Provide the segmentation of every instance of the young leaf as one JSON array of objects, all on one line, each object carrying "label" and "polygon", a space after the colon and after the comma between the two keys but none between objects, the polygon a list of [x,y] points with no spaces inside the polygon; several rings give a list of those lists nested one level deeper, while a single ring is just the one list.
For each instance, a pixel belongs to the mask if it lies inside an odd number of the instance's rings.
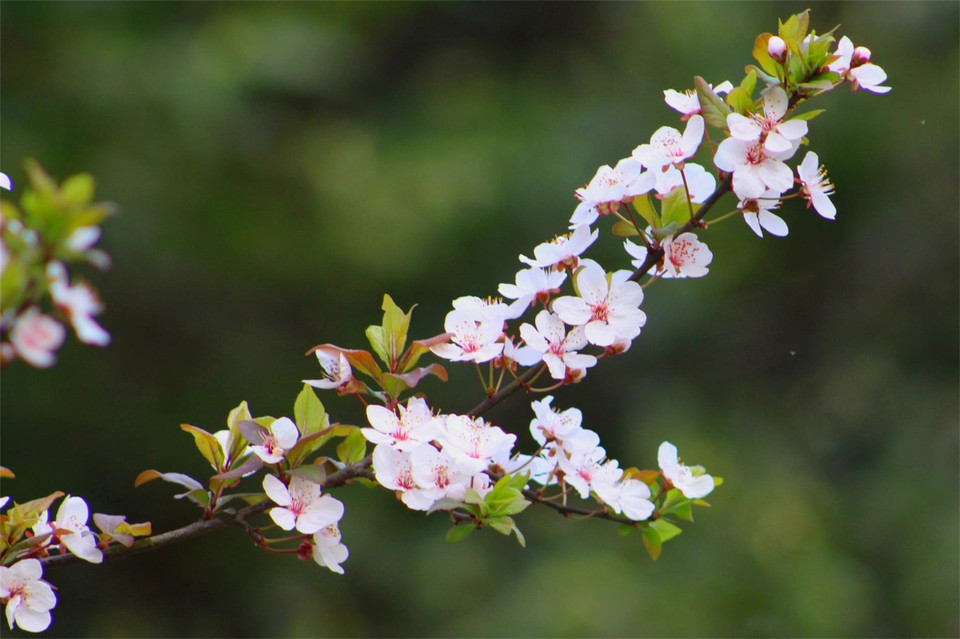
[{"label": "young leaf", "polygon": [[781,66],[769,54],[768,50],[769,40],[773,35],[769,33],[759,34],[755,40],[753,51],[753,57],[759,63],[762,70],[774,78],[779,77]]},{"label": "young leaf", "polygon": [[653,520],[649,525],[649,529],[654,529],[657,533],[661,542],[665,542],[682,533],[682,529],[662,519]]},{"label": "young leaf", "polygon": [[754,107],[754,101],[743,87],[736,87],[727,95],[726,100],[733,110],[740,114],[745,114],[751,111]]},{"label": "young leaf", "polygon": [[193,436],[195,444],[201,454],[211,465],[215,469],[220,469],[224,461],[223,452],[219,443],[213,435],[203,429],[187,424],[181,424],[181,429],[189,433]]},{"label": "young leaf", "polygon": [[627,237],[638,236],[640,233],[630,221],[619,220],[612,226],[612,233],[618,237]]},{"label": "young leaf", "polygon": [[644,545],[651,558],[655,561],[658,559],[662,551],[662,543],[658,532],[650,526],[647,526],[642,529],[642,536]]},{"label": "young leaf", "polygon": [[799,114],[793,115],[793,119],[796,119],[809,121],[813,119],[823,113],[826,109],[816,109],[810,111]]},{"label": "young leaf", "polygon": [[353,464],[363,459],[366,449],[366,439],[359,428],[355,428],[337,447],[337,454],[339,459],[346,464]]},{"label": "young leaf", "polygon": [[700,104],[702,116],[707,124],[716,128],[727,130],[726,117],[732,111],[719,97],[702,77],[698,76],[693,79]]},{"label": "young leaf", "polygon": [[658,227],[660,223],[659,215],[653,205],[649,194],[645,194],[640,196],[635,197],[631,203],[634,209],[647,224],[652,227]]},{"label": "young leaf", "polygon": [[294,408],[294,419],[304,437],[308,436],[319,431],[325,427],[325,419],[326,415],[325,410],[322,404],[311,387],[305,384],[297,397]]},{"label": "young leaf", "polygon": [[686,191],[682,184],[674,189],[664,197],[661,204],[662,214],[662,224],[666,226],[672,223],[679,225],[685,224],[691,217],[691,210],[695,213],[699,208],[700,205],[696,204],[691,205],[688,201]]},{"label": "young leaf", "polygon": [[446,541],[449,543],[456,543],[464,539],[476,529],[476,525],[468,524],[462,525],[455,525],[446,533]]}]

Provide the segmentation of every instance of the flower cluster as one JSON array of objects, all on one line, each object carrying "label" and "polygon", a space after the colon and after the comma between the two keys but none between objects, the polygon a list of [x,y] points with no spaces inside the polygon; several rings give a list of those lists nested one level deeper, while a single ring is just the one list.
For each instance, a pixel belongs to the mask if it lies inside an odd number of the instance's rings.
[{"label": "flower cluster", "polygon": [[[79,341],[89,345],[106,346],[110,341],[110,334],[93,318],[102,312],[103,306],[96,291],[88,283],[71,279],[67,263],[85,262],[102,269],[109,265],[109,257],[95,246],[101,235],[99,224],[112,210],[108,205],[92,202],[93,190],[92,177],[83,174],[68,178],[60,188],[34,162],[27,165],[31,183],[21,200],[20,208],[5,199],[0,205],[0,288],[3,294],[0,303],[0,366],[19,359],[37,368],[47,368],[55,364],[57,352],[66,339],[66,325],[71,326]],[[0,189],[12,190],[12,184],[7,175],[0,173]]]},{"label": "flower cluster", "polygon": [[[93,520],[101,532],[97,534],[88,527],[89,509],[84,499],[76,496],[65,496],[58,509],[55,517],[51,522],[48,510],[56,499],[63,497],[63,493],[57,492],[47,497],[13,505],[0,515],[0,601],[4,604],[7,622],[10,628],[18,627],[29,632],[41,632],[51,624],[51,609],[57,604],[51,585],[42,580],[42,567],[39,560],[54,553],[63,554],[68,553],[90,563],[102,563],[104,549],[114,542],[131,547],[136,537],[152,534],[150,523],[128,524],[123,516],[94,513]],[[1,497],[0,508],[6,507],[10,497]],[[9,477],[13,474],[3,468],[4,476]]]}]

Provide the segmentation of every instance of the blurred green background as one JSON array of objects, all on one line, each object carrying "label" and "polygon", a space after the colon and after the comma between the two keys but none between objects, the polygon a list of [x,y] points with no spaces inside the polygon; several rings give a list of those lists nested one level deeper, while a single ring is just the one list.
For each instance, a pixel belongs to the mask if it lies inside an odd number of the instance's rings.
[{"label": "blurred green background", "polygon": [[[793,3],[633,4],[6,2],[2,3],[2,169],[23,186],[22,158],[34,155],[59,179],[86,169],[98,177],[98,195],[122,205],[101,241],[115,261],[109,273],[88,273],[108,304],[102,320],[115,341],[103,351],[68,342],[55,369],[6,368],[2,381],[2,463],[18,474],[2,488],[20,502],[58,489],[84,496],[93,510],[152,520],[158,532],[190,522],[196,512],[159,482],[134,490],[133,479],[146,467],[205,476],[207,469],[179,423],[219,430],[231,408],[246,398],[256,414],[289,415],[302,379],[319,376],[307,349],[323,341],[363,348],[363,327],[378,320],[384,291],[414,312],[414,336],[439,334],[451,299],[464,294],[490,295],[521,266],[515,258],[566,227],[575,189],[677,116],[662,101],[662,89],[692,87],[692,76],[739,81],[755,36],[806,5]],[[337,494],[348,506],[341,528],[351,552],[343,578],[310,564],[257,551],[238,530],[128,560],[48,571],[60,598],[48,636],[952,636],[958,634],[958,3],[812,3],[814,28],[833,28],[870,47],[894,90],[883,97],[843,88],[817,101],[828,111],[811,125],[811,141],[837,187],[838,220],[828,223],[794,201],[784,208],[791,236],[759,240],[737,219],[717,226],[705,236],[716,258],[705,280],[660,283],[647,291],[648,327],[628,354],[592,370],[585,383],[557,393],[556,406],[579,406],[612,455],[629,465],[655,466],[657,445],[670,438],[686,458],[727,479],[706,511],[652,563],[637,536],[622,537],[606,522],[566,521],[538,508],[520,517],[528,549],[490,531],[453,546],[444,543],[445,517],[410,513],[385,492],[348,486]],[[433,406],[464,411],[479,399],[473,370],[451,367],[451,383],[427,382]],[[517,399],[487,417],[524,434],[532,412]],[[359,424],[364,415],[355,400],[321,395],[336,420]],[[593,253],[609,268],[629,261],[609,235]]]}]

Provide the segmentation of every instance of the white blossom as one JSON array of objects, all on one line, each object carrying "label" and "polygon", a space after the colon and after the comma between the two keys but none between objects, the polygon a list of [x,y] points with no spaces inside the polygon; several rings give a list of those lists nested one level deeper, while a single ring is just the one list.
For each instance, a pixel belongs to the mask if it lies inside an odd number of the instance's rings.
[{"label": "white blossom", "polygon": [[522,269],[516,273],[515,284],[501,283],[497,290],[506,298],[515,300],[510,306],[509,319],[515,319],[519,317],[531,306],[537,301],[546,304],[552,295],[559,292],[567,276],[566,272],[549,269],[537,268]]},{"label": "white blossom", "polygon": [[669,442],[664,441],[658,449],[658,462],[664,477],[678,490],[686,497],[690,499],[700,499],[711,493],[715,485],[712,476],[708,474],[695,475],[691,467],[681,464],[679,461],[677,448]]},{"label": "white blossom", "polygon": [[398,406],[399,416],[393,411],[381,406],[370,404],[366,410],[367,418],[372,427],[360,429],[367,440],[375,444],[385,444],[401,451],[409,451],[423,443],[433,440],[439,432],[434,416],[423,398],[411,397],[405,406]]},{"label": "white blossom", "polygon": [[704,121],[702,115],[694,115],[689,118],[683,134],[671,127],[664,126],[657,129],[651,137],[649,144],[641,144],[633,150],[632,157],[646,167],[653,169],[660,169],[668,165],[681,163],[695,154],[702,140],[704,129]]},{"label": "white blossom", "polygon": [[576,327],[568,333],[561,318],[557,315],[546,310],[541,310],[535,318],[536,327],[526,323],[520,326],[520,334],[528,346],[520,350],[521,354],[531,350],[539,353],[542,360],[547,366],[553,379],[562,380],[566,378],[568,369],[581,370],[595,366],[597,359],[592,355],[578,353],[579,350],[588,344],[583,328]]},{"label": "white blossom", "polygon": [[39,368],[48,368],[55,363],[55,353],[63,343],[66,335],[64,327],[54,319],[42,313],[35,307],[30,307],[16,318],[10,334],[10,342],[19,357],[33,366]]},{"label": "white blossom", "polygon": [[797,168],[799,179],[802,185],[801,192],[808,201],[821,217],[832,220],[836,218],[836,208],[829,196],[833,194],[834,187],[827,177],[826,171],[819,163],[818,155],[811,151],[806,154],[802,162]]},{"label": "white blossom", "polygon": [[[711,262],[713,256],[707,245],[699,240],[695,234],[688,232],[675,237],[671,235],[664,238],[661,243],[664,253],[662,264],[656,272],[657,277],[669,278],[704,277],[709,271],[708,266]],[[631,262],[634,267],[638,268],[645,262],[648,252],[647,248],[625,240],[624,245],[627,252],[636,259]]]},{"label": "white blossom", "polygon": [[584,334],[588,342],[600,346],[610,346],[619,339],[631,339],[639,335],[647,317],[638,307],[643,299],[643,291],[639,284],[628,279],[632,273],[622,270],[611,274],[609,282],[603,269],[593,261],[585,264],[575,277],[579,296],[564,296],[553,301],[553,309],[565,323],[574,326],[584,326]]},{"label": "white blossom", "polygon": [[37,559],[30,558],[19,561],[10,566],[0,566],[0,598],[6,599],[5,614],[10,630],[16,627],[29,632],[41,632],[47,629],[52,621],[50,611],[57,603],[56,597],[50,585],[42,580],[42,566]]},{"label": "white blossom", "polygon": [[279,479],[270,473],[264,477],[262,484],[265,493],[278,507],[273,508],[268,512],[274,522],[285,531],[295,529],[302,534],[314,534],[324,527],[340,520],[344,512],[343,503],[329,495],[321,495],[322,490],[319,484],[298,476],[293,476],[288,487]]},{"label": "white blossom", "polygon": [[744,199],[739,202],[738,207],[743,213],[744,221],[753,232],[759,237],[763,237],[763,229],[774,236],[783,237],[789,234],[788,226],[782,218],[772,212],[780,207],[781,202],[779,198],[780,194],[774,191],[764,191],[760,198],[750,199]]},{"label": "white blossom", "polygon": [[891,87],[881,86],[887,78],[886,72],[880,67],[870,62],[871,54],[870,50],[865,47],[855,47],[849,37],[843,36],[840,40],[834,53],[838,58],[828,65],[829,69],[851,83],[854,90],[859,88],[879,94],[890,92]]},{"label": "white blossom", "polygon": [[795,148],[779,153],[770,152],[761,142],[749,142],[731,137],[721,141],[714,157],[714,164],[722,170],[733,173],[733,191],[740,199],[749,199],[761,197],[766,190],[774,191],[779,195],[793,186],[793,171],[783,162],[794,154]]},{"label": "white blossom", "polygon": [[547,268],[559,270],[566,269],[571,270],[577,267],[579,263],[579,256],[597,239],[599,231],[595,229],[591,231],[590,226],[585,224],[575,228],[572,232],[558,236],[549,242],[543,243],[534,248],[534,258],[529,258],[523,255],[519,256],[520,261],[532,267]]},{"label": "white blossom", "polygon": [[[681,120],[688,120],[691,116],[702,113],[698,95],[695,89],[690,89],[680,92],[672,89],[668,89],[663,91],[666,104],[683,115]],[[733,85],[729,81],[725,81],[714,87],[710,85],[716,95],[721,95],[727,93],[733,89]]]},{"label": "white blossom", "polygon": [[70,284],[66,268],[61,261],[51,261],[47,266],[47,274],[50,281],[50,294],[55,304],[69,319],[79,340],[84,343],[105,347],[111,340],[110,334],[92,318],[103,311],[103,306],[95,291],[84,283]]},{"label": "white blossom", "polygon": [[570,228],[574,229],[583,224],[592,225],[599,216],[613,213],[624,203],[629,203],[635,197],[649,192],[654,187],[654,175],[651,171],[643,172],[641,163],[632,158],[624,158],[613,168],[607,165],[601,166],[591,181],[584,187],[576,190],[576,195],[581,201],[570,219]]},{"label": "white blossom", "polygon": [[271,464],[279,463],[284,457],[285,453],[295,445],[300,435],[299,431],[293,421],[286,417],[277,419],[266,429],[267,433],[263,435],[263,443],[250,446],[251,451],[259,457],[264,463]]},{"label": "white blossom", "polygon": [[774,86],[763,93],[763,114],[751,113],[749,117],[734,112],[729,114],[726,120],[732,137],[747,142],[753,143],[763,139],[764,150],[770,153],[781,153],[789,151],[794,148],[808,131],[808,123],[800,119],[783,120],[789,106],[788,96],[782,87]]},{"label": "white blossom", "polygon": [[80,497],[67,496],[60,505],[55,521],[51,525],[59,542],[75,555],[84,560],[93,563],[100,563],[104,560],[102,552],[97,546],[97,537],[89,528],[87,524],[89,512],[86,502]]},{"label": "white blossom", "polygon": [[304,383],[319,389],[341,389],[348,385],[353,379],[352,368],[344,353],[338,350],[319,348],[314,352],[322,369],[323,379],[313,380],[303,380]]},{"label": "white blossom", "polygon": [[333,523],[326,526],[314,534],[312,555],[315,562],[320,565],[329,568],[332,572],[344,575],[344,571],[340,564],[347,560],[349,552],[346,546],[341,543],[341,533],[337,524]]}]

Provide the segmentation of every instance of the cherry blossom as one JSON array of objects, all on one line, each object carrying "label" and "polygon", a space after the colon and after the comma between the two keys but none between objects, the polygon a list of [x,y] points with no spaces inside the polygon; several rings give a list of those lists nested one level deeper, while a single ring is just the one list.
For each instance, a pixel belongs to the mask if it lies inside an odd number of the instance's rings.
[{"label": "cherry blossom", "polygon": [[539,268],[522,269],[516,273],[515,284],[501,283],[498,288],[499,293],[509,299],[515,300],[510,306],[509,319],[515,319],[519,317],[531,306],[537,301],[545,305],[549,302],[550,297],[559,292],[567,276],[566,272]]},{"label": "cherry blossom", "polygon": [[312,534],[324,527],[341,519],[345,509],[342,503],[329,495],[321,495],[321,488],[319,484],[298,476],[292,476],[289,487],[273,475],[269,474],[264,477],[262,484],[265,493],[278,507],[270,509],[269,514],[275,523],[284,530],[295,529],[302,534]]},{"label": "cherry blossom", "polygon": [[594,366],[597,361],[594,356],[577,352],[588,344],[583,328],[575,328],[568,333],[562,320],[559,316],[546,310],[541,310],[535,318],[536,327],[529,324],[520,325],[520,333],[527,346],[521,352],[527,349],[540,353],[541,360],[546,364],[553,379],[562,380],[566,378],[569,370],[582,370]]},{"label": "cherry blossom", "polygon": [[12,183],[9,177],[5,173],[0,172],[0,188],[7,190],[12,190]]},{"label": "cherry blossom", "polygon": [[134,535],[128,532],[118,532],[121,526],[126,524],[125,516],[119,515],[110,515],[99,513],[94,513],[92,518],[94,522],[101,531],[107,540],[115,540],[119,543],[127,547],[131,547],[135,540]]},{"label": "cherry blossom", "polygon": [[97,546],[97,539],[94,533],[87,526],[89,511],[86,502],[80,497],[67,496],[60,505],[55,521],[51,525],[59,542],[75,555],[84,560],[93,563],[101,563],[103,559],[103,554]]},{"label": "cherry blossom", "polygon": [[520,261],[532,267],[547,268],[558,270],[566,269],[571,271],[579,265],[579,257],[598,237],[599,231],[595,229],[591,231],[590,225],[580,225],[570,233],[558,236],[549,242],[538,245],[534,250],[534,259],[522,255],[519,257]]},{"label": "cherry blossom", "polygon": [[398,406],[399,416],[393,411],[381,406],[373,405],[368,406],[366,412],[367,418],[372,427],[360,429],[369,442],[376,444],[385,444],[401,451],[409,451],[422,443],[430,441],[436,437],[439,431],[433,415],[423,398],[411,397],[405,406]]},{"label": "cherry blossom", "polygon": [[508,319],[513,319],[510,315],[511,311],[510,307],[498,298],[482,298],[475,296],[463,296],[453,300],[452,305],[454,310],[465,311],[475,314],[477,321],[482,321],[487,320],[502,323]]},{"label": "cherry blossom", "polygon": [[836,73],[846,80],[851,81],[853,90],[860,88],[878,94],[883,94],[890,91],[891,87],[881,86],[887,78],[886,72],[880,67],[870,62],[871,53],[868,48],[860,46],[855,48],[849,37],[843,36],[840,40],[834,53],[838,58],[828,65],[828,69]]},{"label": "cherry blossom", "polygon": [[[698,95],[695,89],[690,89],[680,92],[672,89],[668,89],[663,91],[666,104],[682,114],[681,121],[688,120],[691,116],[702,113]],[[712,89],[718,96],[727,93],[733,89],[733,85],[729,81],[725,81],[714,87],[710,85]]]},{"label": "cherry blossom", "polygon": [[605,165],[600,167],[594,177],[587,186],[576,190],[576,195],[581,201],[570,219],[570,228],[574,229],[583,224],[593,224],[599,216],[615,212],[622,203],[629,203],[635,197],[649,192],[654,187],[654,174],[650,171],[642,172],[642,164],[633,158],[626,158],[619,161],[615,168]]},{"label": "cherry blossom", "polygon": [[583,453],[571,456],[561,455],[557,456],[560,469],[564,471],[564,481],[570,485],[585,499],[589,497],[594,476],[601,471],[606,454],[605,450],[599,446]]},{"label": "cherry blossom", "polygon": [[668,166],[664,171],[656,172],[656,184],[655,188],[658,195],[665,196],[676,188],[684,185],[684,176],[686,179],[686,185],[692,203],[701,203],[714,192],[716,185],[716,178],[699,164],[691,163],[686,163],[682,172],[672,165]]},{"label": "cherry blossom", "polygon": [[615,512],[635,521],[647,520],[653,513],[655,506],[650,500],[651,494],[648,486],[641,481],[630,478],[624,478],[615,486],[616,492],[607,503]]},{"label": "cherry blossom", "polygon": [[48,368],[56,362],[55,353],[63,343],[66,335],[64,327],[54,319],[42,313],[35,307],[31,307],[16,318],[10,334],[11,343],[17,354],[26,362],[37,368]]},{"label": "cherry blossom", "polygon": [[612,273],[609,282],[603,269],[591,260],[576,274],[576,282],[580,297],[566,296],[556,299],[553,304],[553,309],[565,323],[574,326],[584,326],[584,334],[588,342],[600,346],[609,346],[619,339],[632,339],[638,335],[646,321],[646,315],[637,308],[643,299],[643,292],[639,284],[628,279],[632,273],[623,270]]},{"label": "cherry blossom", "polygon": [[423,491],[423,497],[432,499],[434,502],[445,497],[458,501],[462,500],[466,490],[466,485],[471,473],[465,473],[457,459],[445,451],[439,451],[431,445],[421,445],[410,452],[411,474],[418,487]]},{"label": "cherry blossom", "polygon": [[789,106],[788,96],[782,87],[774,86],[763,93],[763,114],[751,113],[749,117],[734,112],[729,114],[726,119],[730,134],[733,138],[752,143],[763,139],[763,149],[769,153],[781,153],[793,150],[808,130],[808,123],[800,119],[783,120]]},{"label": "cherry blossom", "polygon": [[793,172],[783,161],[792,157],[795,151],[793,147],[783,152],[770,152],[761,142],[749,142],[732,137],[721,142],[714,157],[714,164],[722,170],[733,173],[733,191],[740,199],[758,198],[767,190],[775,191],[778,195],[789,189],[793,184]]},{"label": "cherry blossom", "polygon": [[836,208],[829,196],[833,194],[834,187],[827,177],[826,171],[819,163],[818,155],[811,151],[806,154],[802,162],[797,168],[799,179],[802,185],[801,192],[808,201],[808,206],[812,205],[821,217],[832,220],[836,218]]},{"label": "cherry blossom", "polygon": [[712,476],[708,474],[695,475],[691,468],[680,463],[676,446],[666,441],[660,445],[658,452],[658,462],[664,477],[678,490],[686,497],[690,499],[700,499],[711,493],[715,485]]},{"label": "cherry blossom", "polygon": [[37,559],[30,558],[19,561],[10,566],[0,566],[0,598],[5,602],[5,614],[10,630],[16,627],[29,632],[41,632],[47,629],[52,621],[50,611],[57,603],[56,597],[51,586],[42,579],[42,566]]},{"label": "cherry blossom", "polygon": [[105,346],[110,343],[111,335],[92,318],[104,309],[94,290],[84,283],[70,285],[66,268],[62,262],[52,261],[47,266],[47,274],[50,281],[50,294],[55,304],[69,319],[79,340],[84,343],[100,346]]},{"label": "cherry blossom", "polygon": [[313,380],[303,380],[304,383],[319,389],[345,389],[354,379],[349,362],[344,353],[338,350],[319,348],[314,352],[322,369],[323,379]]},{"label": "cherry blossom", "polygon": [[599,436],[593,431],[582,427],[582,412],[576,408],[571,408],[561,411],[551,406],[554,396],[547,396],[541,400],[530,402],[536,416],[530,423],[529,429],[535,441],[541,446],[547,446],[552,443],[561,447],[566,454],[571,455],[582,453],[599,445]]},{"label": "cherry blossom", "polygon": [[349,549],[341,543],[341,533],[336,523],[331,523],[315,533],[313,539],[313,548],[312,557],[317,564],[327,567],[333,572],[339,574],[344,574],[344,569],[339,565],[348,559]]},{"label": "cherry blossom", "polygon": [[498,427],[486,423],[483,419],[460,415],[445,415],[436,419],[443,424],[437,439],[442,444],[443,450],[457,461],[462,471],[468,475],[474,475],[488,468],[491,464],[502,463],[508,460],[516,439],[515,435],[506,433]]},{"label": "cherry blossom", "polygon": [[295,445],[301,435],[293,421],[285,416],[274,421],[267,430],[267,434],[263,435],[263,443],[250,446],[251,451],[261,459],[264,463],[271,464],[279,463],[283,459],[286,452]]},{"label": "cherry blossom", "polygon": [[451,334],[451,343],[444,343],[431,346],[431,351],[440,357],[453,361],[470,361],[481,363],[491,360],[500,355],[503,349],[503,344],[498,342],[502,334],[503,318],[489,312],[478,312],[479,309],[455,309],[447,314],[444,325],[445,331]]},{"label": "cherry blossom", "polygon": [[646,167],[653,169],[659,169],[672,164],[679,164],[695,154],[702,140],[704,129],[704,121],[702,115],[692,115],[688,120],[683,134],[671,127],[663,126],[656,130],[650,139],[650,143],[640,145],[633,150],[632,157]]},{"label": "cherry blossom", "polygon": [[774,35],[769,38],[768,43],[768,53],[773,59],[782,64],[785,61],[788,51],[786,42],[778,36]]},{"label": "cherry blossom", "polygon": [[[664,238],[661,242],[664,254],[661,264],[656,272],[656,276],[668,279],[672,278],[701,277],[705,276],[710,270],[706,267],[711,263],[713,255],[706,244],[700,241],[695,234],[688,232],[675,237],[671,235]],[[634,267],[638,268],[645,262],[648,252],[647,248],[625,240],[624,245],[627,252],[636,259],[631,262]]]},{"label": "cherry blossom", "polygon": [[769,190],[764,192],[760,198],[744,199],[739,202],[738,207],[743,213],[744,220],[750,229],[759,237],[763,237],[763,229],[774,236],[783,237],[789,234],[788,226],[782,218],[772,212],[780,207],[781,202],[779,198],[780,194]]}]

